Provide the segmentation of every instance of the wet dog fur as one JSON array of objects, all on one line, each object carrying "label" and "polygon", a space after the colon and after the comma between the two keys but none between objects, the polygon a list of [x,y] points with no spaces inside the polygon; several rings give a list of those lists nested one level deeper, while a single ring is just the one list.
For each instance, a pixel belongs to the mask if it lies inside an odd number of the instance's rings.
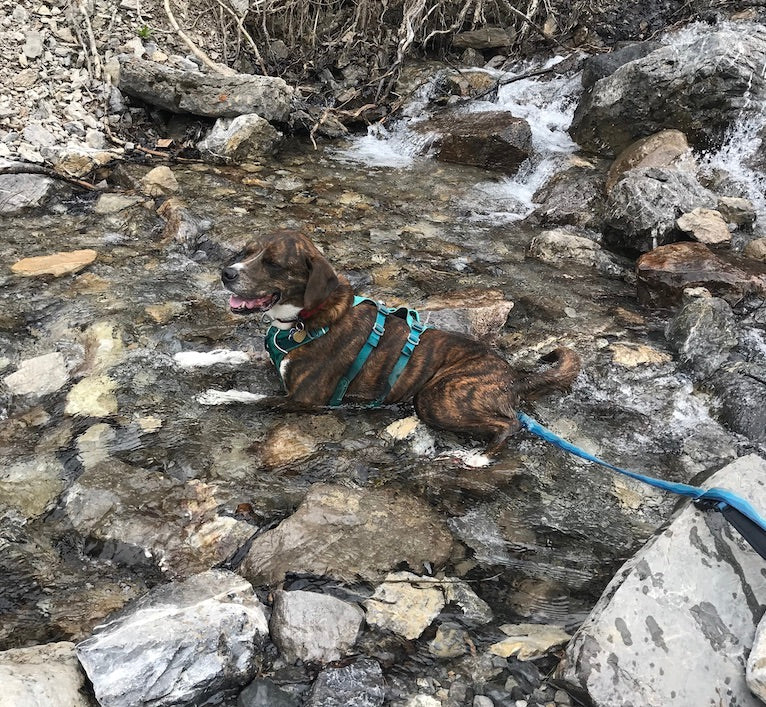
[{"label": "wet dog fur", "polygon": [[[286,330],[294,327],[299,317],[309,331],[329,326],[329,333],[291,351],[280,365],[286,391],[286,396],[264,396],[257,406],[294,411],[314,411],[326,406],[341,376],[348,370],[372,329],[377,309],[368,302],[352,307],[354,294],[346,278],[338,274],[308,237],[298,232],[282,231],[248,245],[240,260],[222,271],[222,282],[232,295],[229,301],[231,310],[242,315],[268,311],[273,325]],[[429,329],[424,332],[405,369],[384,401],[387,405],[412,400],[418,417],[432,427],[489,439],[488,454],[497,453],[520,426],[515,411],[518,402],[557,389],[567,389],[580,370],[580,359],[571,349],[557,348],[546,358],[556,364],[544,371],[532,374],[520,374],[484,343],[457,333]],[[389,315],[383,336],[347,392],[343,402],[368,403],[380,396],[410,331],[405,321]]]}]

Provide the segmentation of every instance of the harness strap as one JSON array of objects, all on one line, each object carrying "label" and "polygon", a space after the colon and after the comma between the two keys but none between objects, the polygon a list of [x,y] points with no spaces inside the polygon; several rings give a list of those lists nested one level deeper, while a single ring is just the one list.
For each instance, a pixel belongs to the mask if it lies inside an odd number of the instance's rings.
[{"label": "harness strap", "polygon": [[348,388],[356,377],[384,334],[386,317],[391,311],[388,307],[368,298],[354,297],[354,307],[363,302],[372,302],[377,308],[376,318],[372,329],[367,339],[349,368],[339,381],[328,403],[329,406],[336,406],[340,404]]},{"label": "harness strap", "polygon": [[720,511],[757,553],[766,559],[766,521],[747,500],[730,491],[716,487],[705,489],[687,484],[671,482],[644,475],[617,467],[602,460],[560,437],[520,411],[518,417],[519,421],[528,431],[546,441],[574,455],[656,488],[692,498],[695,504]]},{"label": "harness strap", "polygon": [[329,327],[323,327],[317,330],[307,331],[301,327],[296,326],[289,330],[283,330],[273,326],[267,330],[264,340],[264,345],[275,367],[284,389],[285,385],[280,368],[281,363],[289,352],[299,347],[317,339],[329,332]]}]

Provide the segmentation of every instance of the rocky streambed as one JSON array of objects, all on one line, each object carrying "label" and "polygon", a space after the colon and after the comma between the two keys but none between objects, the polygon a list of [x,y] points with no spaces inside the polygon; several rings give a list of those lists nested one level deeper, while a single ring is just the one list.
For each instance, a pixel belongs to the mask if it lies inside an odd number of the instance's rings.
[{"label": "rocky streambed", "polygon": [[[728,486],[766,509],[766,317],[758,154],[736,149],[743,124],[753,135],[765,49],[760,26],[734,22],[718,28],[693,28],[611,71],[596,62],[516,81],[458,107],[459,114],[485,113],[479,137],[443,115],[422,126],[445,95],[483,93],[488,84],[525,73],[470,72],[445,93],[442,73],[423,85],[408,110],[416,117],[365,137],[317,146],[294,139],[256,162],[122,165],[110,173],[108,189],[87,193],[40,175],[4,175],[0,356],[3,462],[0,478],[0,670],[7,704],[108,705],[568,705],[583,700],[598,704],[758,704],[744,680],[750,656],[750,687],[759,686],[756,631],[766,598],[761,561],[718,515],[676,505],[676,499],[601,471],[520,432],[497,459],[487,460],[473,440],[425,429],[406,407],[372,411],[342,408],[313,415],[255,412],[241,393],[277,392],[278,382],[263,349],[264,324],[230,314],[218,274],[253,236],[281,227],[302,228],[362,294],[419,308],[430,321],[485,337],[518,367],[535,367],[539,356],[561,343],[579,351],[584,369],[571,391],[530,404],[525,410],[568,439],[618,465],[672,480]],[[631,80],[641,85],[687,53],[704,61],[699,42],[734,56],[727,65],[717,54],[684,84],[697,100],[696,76],[708,74],[723,96],[735,95],[740,69],[751,77],[727,114],[713,120],[679,89],[653,110],[629,116]],[[717,87],[715,67],[734,82],[731,92]],[[694,679],[678,674],[691,662]]]}]

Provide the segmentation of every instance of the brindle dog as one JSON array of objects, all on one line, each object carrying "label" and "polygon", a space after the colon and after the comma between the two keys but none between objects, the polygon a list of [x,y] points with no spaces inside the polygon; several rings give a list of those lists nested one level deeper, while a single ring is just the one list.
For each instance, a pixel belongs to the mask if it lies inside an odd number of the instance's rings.
[{"label": "brindle dog", "polygon": [[[269,311],[273,326],[289,330],[301,321],[309,332],[327,326],[329,333],[291,351],[280,365],[287,395],[263,397],[257,405],[288,410],[313,411],[328,403],[340,379],[352,364],[368,336],[376,317],[376,308],[367,302],[353,307],[353,292],[346,278],[338,274],[307,236],[296,232],[284,231],[249,245],[240,261],[222,270],[222,282],[233,294],[229,301],[232,312],[243,314]],[[482,342],[459,334],[429,328],[424,332],[405,369],[385,399],[386,404],[412,400],[419,418],[434,427],[491,439],[487,453],[499,452],[507,438],[520,427],[514,408],[519,401],[550,390],[566,388],[578,374],[581,361],[571,349],[557,348],[546,358],[557,363],[544,372],[521,375]],[[368,403],[380,396],[410,332],[407,323],[396,316],[386,318],[385,333],[345,395],[345,402]]]}]

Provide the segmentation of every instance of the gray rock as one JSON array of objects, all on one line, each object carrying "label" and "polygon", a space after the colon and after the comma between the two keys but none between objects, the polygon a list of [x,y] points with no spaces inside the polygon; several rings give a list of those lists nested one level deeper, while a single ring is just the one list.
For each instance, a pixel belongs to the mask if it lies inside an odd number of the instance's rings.
[{"label": "gray rock", "polygon": [[726,221],[741,226],[751,226],[756,219],[756,213],[754,205],[749,199],[740,197],[731,197],[723,196],[718,199],[717,209]]},{"label": "gray rock", "polygon": [[201,116],[220,118],[256,113],[269,121],[286,121],[290,113],[293,90],[281,78],[246,74],[224,76],[180,70],[146,60],[125,56],[121,61],[117,85],[122,92],[176,113],[188,113]]},{"label": "gray rock", "polygon": [[241,569],[242,573],[255,584],[274,584],[282,580],[287,572],[311,573],[330,576],[341,580],[359,577],[372,581],[379,580],[397,564],[406,563],[414,570],[420,569],[425,562],[438,567],[447,561],[452,547],[452,538],[443,521],[428,505],[411,495],[400,494],[388,489],[357,489],[325,484],[314,484],[295,513],[274,529],[261,535],[255,539]]},{"label": "gray rock", "polygon": [[619,68],[627,63],[644,57],[662,46],[659,42],[648,41],[633,43],[608,53],[591,55],[583,63],[581,79],[583,87],[589,88],[599,80],[614,73]]},{"label": "gray rock", "polygon": [[666,330],[666,338],[683,363],[693,370],[697,378],[705,379],[718,369],[728,360],[730,351],[737,345],[738,340],[735,318],[728,303],[723,299],[703,296],[694,298],[686,302],[677,314],[668,324]]},{"label": "gray rock", "polygon": [[751,651],[747,661],[746,679],[749,688],[762,702],[766,702],[766,620],[762,619],[758,626]]},{"label": "gray rock", "polygon": [[684,45],[679,42],[662,47],[642,58],[629,62],[595,84],[580,100],[570,130],[573,139],[585,149],[606,154],[617,154],[635,139],[669,127],[683,131],[694,146],[708,147],[721,144],[728,127],[749,112],[757,112],[766,93],[764,70],[766,63],[766,28],[759,24],[732,23]]},{"label": "gray rock", "polygon": [[431,135],[437,159],[447,162],[475,166],[513,175],[533,151],[531,128],[524,119],[515,117],[506,111],[495,111],[464,113],[447,111],[429,120],[416,124],[414,129]]},{"label": "gray rock", "polygon": [[305,591],[280,591],[275,594],[273,612],[270,620],[271,638],[287,659],[325,663],[337,660],[344,656],[355,643],[364,615],[360,608],[331,596]]},{"label": "gray rock", "polygon": [[23,51],[24,56],[30,59],[34,59],[39,57],[43,54],[44,48],[43,41],[43,37],[41,33],[36,31],[29,31],[26,36]]},{"label": "gray rock", "polygon": [[646,252],[658,246],[677,241],[680,237],[675,231],[677,217],[700,206],[713,207],[716,203],[716,197],[699,183],[693,175],[679,169],[650,167],[629,170],[609,193],[606,212],[606,221],[610,229],[605,232],[605,239],[612,245],[634,251]]},{"label": "gray rock", "polygon": [[54,193],[55,184],[52,179],[43,175],[33,174],[0,174],[0,214],[14,214],[24,210],[38,207],[44,204]]},{"label": "gray rock", "polygon": [[746,257],[766,263],[766,237],[758,238],[751,241],[745,246],[743,253]]},{"label": "gray rock", "polygon": [[[743,669],[766,598],[763,561],[726,522],[721,515],[686,504],[669,525],[623,566],[568,646],[557,676],[587,695],[595,706],[632,705],[663,707],[670,704],[701,705],[721,703],[752,707],[759,704],[746,685]],[[766,507],[766,460],[751,454],[732,463],[709,478],[705,485],[727,488],[748,498],[759,509]],[[693,646],[694,660],[689,662],[689,649]]]},{"label": "gray rock", "polygon": [[23,136],[26,141],[37,147],[50,147],[56,144],[57,140],[55,136],[50,131],[38,124],[33,123],[27,126],[23,131]]},{"label": "gray rock", "polygon": [[339,668],[326,668],[318,675],[307,703],[308,707],[377,707],[383,704],[385,697],[385,688],[382,671],[379,664],[375,660],[363,659],[350,665]]},{"label": "gray rock", "polygon": [[533,202],[539,205],[533,213],[542,225],[550,226],[567,225],[600,230],[603,224],[603,215],[605,199],[603,173],[592,165],[584,164],[574,166],[558,172],[542,187],[533,196]]},{"label": "gray rock", "polygon": [[264,611],[250,584],[235,574],[220,570],[210,570],[181,582],[159,587],[125,608],[119,615],[111,618],[90,638],[77,645],[77,654],[91,681],[97,698],[104,707],[133,707],[139,704],[161,706],[194,704],[222,689],[244,684],[251,680],[256,670],[256,653],[268,632]]},{"label": "gray rock", "polygon": [[267,679],[256,679],[238,695],[237,707],[299,707],[299,703],[292,695],[278,687],[275,683]]},{"label": "gray rock", "polygon": [[754,442],[762,444],[766,443],[766,385],[763,374],[763,366],[753,363],[737,362],[728,364],[716,372],[710,383],[710,387],[717,397],[719,405],[718,415],[720,419],[728,428],[745,436]]},{"label": "gray rock", "polygon": [[18,512],[26,519],[34,518],[51,509],[64,489],[64,468],[62,463],[52,455],[38,455],[31,459],[11,464],[6,463],[0,466],[0,516],[5,511],[12,509]]},{"label": "gray rock", "polygon": [[[473,707],[494,707],[495,704],[491,698],[483,695],[476,695],[473,700]],[[518,705],[518,702],[514,703]]]},{"label": "gray rock", "polygon": [[268,156],[276,154],[281,143],[283,135],[266,120],[257,114],[248,114],[230,118],[219,118],[209,133],[197,146],[203,157],[215,162],[228,163],[257,162]]},{"label": "gray rock", "polygon": [[106,215],[115,213],[135,205],[144,200],[140,196],[111,193],[105,193],[100,195],[93,208],[94,213]]},{"label": "gray rock", "polygon": [[60,642],[0,652],[0,683],[2,690],[0,697],[0,707],[90,707],[94,704],[85,694],[85,677],[78,664],[74,643]]},{"label": "gray rock", "polygon": [[544,231],[533,237],[528,248],[528,255],[539,260],[553,264],[575,263],[590,267],[594,267],[608,274],[619,275],[624,274],[625,268],[619,265],[615,257],[603,250],[601,245],[590,239],[561,229]]},{"label": "gray rock", "polygon": [[3,381],[11,393],[18,395],[30,395],[43,396],[60,390],[70,379],[62,353],[52,352],[40,356],[22,361],[17,371],[5,377]]}]

